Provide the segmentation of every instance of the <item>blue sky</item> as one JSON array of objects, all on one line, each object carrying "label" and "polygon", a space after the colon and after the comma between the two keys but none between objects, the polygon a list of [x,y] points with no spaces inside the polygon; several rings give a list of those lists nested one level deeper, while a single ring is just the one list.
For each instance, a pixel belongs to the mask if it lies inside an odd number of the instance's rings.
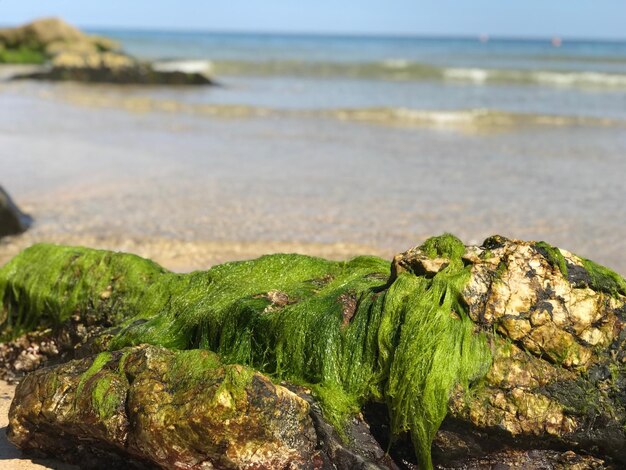
[{"label": "blue sky", "polygon": [[511,36],[572,37],[626,38],[626,0],[323,0],[309,1],[287,0],[56,0],[0,0],[0,22],[4,24],[22,23],[36,17],[51,15],[61,16],[79,26],[172,29],[340,33],[401,34],[438,34],[473,35],[482,33]]}]

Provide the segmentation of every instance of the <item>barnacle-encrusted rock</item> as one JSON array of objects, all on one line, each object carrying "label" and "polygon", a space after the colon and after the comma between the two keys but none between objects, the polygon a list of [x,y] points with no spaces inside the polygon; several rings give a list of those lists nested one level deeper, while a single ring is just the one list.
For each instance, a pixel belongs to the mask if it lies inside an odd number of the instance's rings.
[{"label": "barnacle-encrusted rock", "polygon": [[271,469],[314,467],[316,437],[307,401],[250,369],[237,365],[222,365],[215,354],[207,351],[173,351],[153,346],[139,346],[71,362],[52,368],[41,369],[26,377],[18,386],[11,410],[9,439],[23,449],[43,451],[60,455],[85,467],[117,466],[124,469],[130,465],[169,468],[203,469],[214,468]]},{"label": "barnacle-encrusted rock", "polygon": [[[420,468],[432,468],[431,444],[435,438],[435,462],[447,468],[496,461],[501,456],[533,466],[547,461],[554,468],[600,468],[604,465],[626,466],[626,358],[625,351],[626,281],[614,272],[548,244],[491,237],[481,246],[465,247],[457,238],[445,234],[395,257],[392,266],[379,258],[361,257],[343,263],[296,255],[272,255],[249,261],[225,264],[204,272],[178,275],[135,256],[87,249],[38,245],[30,248],[0,270],[0,292],[3,308],[0,329],[7,340],[38,328],[59,329],[75,316],[103,317],[112,327],[80,350],[115,355],[117,350],[144,343],[191,352],[169,354],[199,354],[198,348],[214,351],[227,363],[240,363],[310,390],[314,405],[310,410],[319,444],[310,453],[333,465],[348,454],[352,466],[384,465],[394,469],[394,462],[384,462],[372,440],[365,439],[368,458],[361,452],[347,452],[332,439],[320,437],[329,425],[354,448],[349,425],[364,406],[382,405],[389,420],[371,419],[372,433],[384,441],[409,433]],[[55,452],[56,441],[50,445],[47,427],[56,420],[57,413],[41,414],[22,392],[16,398],[14,409],[25,406],[22,416],[37,414],[39,421],[32,441],[13,439],[24,448],[26,442],[45,452]],[[62,390],[45,374],[72,376],[61,365],[46,372],[37,371],[25,379],[33,390]],[[172,431],[181,441],[159,441],[150,452],[169,456],[189,439],[186,432]],[[96,442],[99,449],[125,449],[138,460],[143,458],[102,431]],[[154,402],[169,403],[168,393],[142,388],[136,392]],[[118,429],[100,416],[94,428]],[[25,436],[24,429],[11,422],[14,436]],[[295,467],[313,462],[293,457]],[[359,435],[368,436],[367,425]],[[220,437],[222,428],[211,431]]]}]

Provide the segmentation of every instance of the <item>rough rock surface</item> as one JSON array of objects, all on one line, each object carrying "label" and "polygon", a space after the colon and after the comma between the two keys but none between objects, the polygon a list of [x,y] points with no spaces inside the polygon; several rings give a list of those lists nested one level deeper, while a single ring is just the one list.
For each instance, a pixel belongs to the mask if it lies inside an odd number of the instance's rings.
[{"label": "rough rock surface", "polygon": [[71,81],[91,83],[133,84],[154,85],[208,85],[213,84],[213,80],[205,74],[199,73],[190,73],[179,71],[163,71],[155,70],[150,63],[143,63],[124,54],[108,52],[104,53],[82,54],[74,52],[65,52],[52,59],[51,66],[41,71],[17,76],[13,79],[31,79],[57,81]]},{"label": "rough rock surface", "polygon": [[15,204],[10,197],[0,185],[0,237],[9,235],[13,235],[21,233],[28,229],[32,221],[30,217],[22,212]]},{"label": "rough rock surface", "polygon": [[41,369],[27,376],[18,386],[10,414],[9,439],[23,449],[52,452],[87,467],[115,466],[126,469],[129,463],[139,467],[188,468],[206,469],[211,468],[301,468],[316,463],[316,437],[306,401],[256,372],[239,365],[222,366],[214,353],[199,350],[178,352],[152,346],[142,346],[70,362],[53,368]]},{"label": "rough rock surface", "polygon": [[[461,294],[468,307],[469,315],[479,328],[490,330],[493,355],[493,365],[469,401],[460,392],[451,396],[449,422],[462,423],[460,437],[464,444],[455,443],[456,448],[465,447],[470,454],[481,455],[499,441],[505,446],[521,442],[528,446],[586,450],[621,465],[626,464],[626,351],[623,346],[626,339],[626,296],[624,280],[612,272],[568,252],[543,243],[516,241],[496,236],[487,239],[482,247],[467,247],[463,257],[471,272],[471,277]],[[444,258],[433,258],[417,248],[397,256],[394,261],[394,272],[410,271],[431,277],[449,262]],[[470,437],[469,429],[481,432]]]},{"label": "rough rock surface", "polygon": [[101,52],[118,50],[119,46],[115,41],[105,38],[87,35],[74,27],[57,18],[44,18],[19,27],[0,29],[0,62],[40,62],[66,51],[73,51],[85,54],[95,54]]},{"label": "rough rock surface", "polygon": [[15,76],[14,79],[64,80],[97,83],[137,84],[190,85],[200,85],[211,84],[212,80],[205,73],[193,72],[189,73],[179,70],[160,70],[149,63],[144,63],[120,51],[117,43],[107,38],[87,35],[76,28],[57,18],[45,18],[17,28],[0,29],[0,62],[33,62],[37,63],[48,62],[48,65],[37,71]]},{"label": "rough rock surface", "polygon": [[[380,342],[383,323],[374,323],[377,315],[422,314],[423,310],[393,310],[395,305],[423,300],[417,297],[392,298],[398,284],[425,287],[423,294],[440,306],[447,295],[459,300],[443,316],[455,322],[464,314],[475,334],[485,339],[491,352],[487,370],[464,390],[460,381],[453,387],[447,406],[448,414],[433,442],[433,461],[440,468],[620,468],[626,464],[626,357],[625,353],[626,281],[608,269],[548,244],[491,237],[479,247],[464,247],[456,238],[444,235],[395,257],[387,284],[377,259],[360,259],[341,266],[319,260],[281,255],[240,264],[223,265],[209,272],[176,277],[139,258],[85,250],[42,247],[0,272],[0,279],[11,294],[4,298],[5,319],[29,319],[38,314],[60,315],[82,309],[113,316],[124,307],[122,332],[109,330],[91,350],[116,349],[115,342],[131,331],[135,341],[168,338],[179,341],[181,324],[175,322],[180,315],[188,315],[195,321],[182,324],[190,336],[206,330],[209,318],[215,333],[220,317],[239,325],[217,343],[216,351],[229,341],[240,349],[244,341],[269,341],[263,331],[285,323],[271,323],[272,318],[287,320],[303,314],[302,305],[324,305],[319,314],[329,333],[345,339],[356,331],[379,330],[374,336],[364,336],[381,355],[385,344]],[[169,456],[164,461],[147,461],[129,437],[122,445],[104,432],[92,437],[92,429],[109,429],[109,423],[119,419],[134,423],[127,408],[99,416],[85,399],[71,411],[41,412],[45,397],[61,402],[66,393],[82,396],[81,377],[96,364],[122,380],[124,394],[153,403],[169,403],[172,396],[195,388],[183,380],[180,391],[171,392],[170,386],[133,392],[136,381],[120,371],[121,353],[105,351],[105,355],[28,374],[13,404],[11,432],[16,445],[48,453],[71,452],[57,437],[62,432],[88,441],[91,451],[134,456],[137,462],[173,468],[170,458],[187,444],[197,453],[199,445],[185,429],[157,432],[168,437],[151,448],[154,454]],[[339,468],[418,468],[407,433],[392,436],[391,399],[380,392],[362,396],[363,415],[355,413],[345,429],[333,429],[324,411],[316,407],[324,388],[308,392],[286,384],[308,403],[307,445],[289,464],[297,468],[335,466]],[[57,279],[51,271],[32,287],[28,276],[43,274],[29,264],[38,252],[54,258],[57,265],[93,277],[77,291],[71,275],[57,292],[40,283],[47,276]],[[72,299],[56,305],[50,300],[44,313],[28,300],[39,288],[51,298]],[[210,354],[196,350],[177,353],[153,346],[142,346],[131,351],[160,351],[170,364],[181,354]],[[223,317],[206,314],[227,290],[230,296]],[[319,334],[308,338],[304,346],[327,345],[322,352],[335,345]],[[75,427],[78,415],[90,412],[90,428]],[[155,287],[148,297],[132,297],[148,283]],[[170,376],[159,376],[157,383],[179,383]],[[272,278],[273,262],[281,269],[280,277]],[[228,291],[245,280],[246,291]],[[150,307],[150,315],[133,318],[135,305],[141,316]],[[285,277],[285,272],[298,264],[300,270]],[[225,431],[216,428],[211,438],[217,439]],[[350,359],[359,343],[350,343]],[[241,437],[255,442],[255,432]],[[255,320],[267,326],[257,332]],[[192,300],[183,296],[195,288]],[[366,292],[375,303],[366,304]],[[382,452],[391,443],[389,457]],[[307,365],[317,374],[316,363]],[[341,367],[341,363],[327,362],[332,367]],[[245,395],[253,400],[254,389]],[[213,289],[220,294],[209,297]],[[318,386],[311,378],[311,388]]]}]

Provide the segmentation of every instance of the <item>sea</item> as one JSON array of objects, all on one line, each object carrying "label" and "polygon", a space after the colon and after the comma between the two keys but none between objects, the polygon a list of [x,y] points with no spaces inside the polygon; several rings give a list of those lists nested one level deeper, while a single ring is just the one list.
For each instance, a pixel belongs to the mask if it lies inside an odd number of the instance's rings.
[{"label": "sea", "polygon": [[0,82],[0,159],[4,160],[2,182],[40,215],[42,228],[100,233],[119,232],[181,239],[357,243],[391,252],[402,251],[432,235],[450,232],[473,244],[495,233],[513,238],[543,240],[626,272],[626,42],[550,38],[530,39],[475,37],[386,37],[112,30],[90,31],[118,40],[127,52],[166,67],[209,72],[217,84],[210,87],[132,87],[24,82]]}]

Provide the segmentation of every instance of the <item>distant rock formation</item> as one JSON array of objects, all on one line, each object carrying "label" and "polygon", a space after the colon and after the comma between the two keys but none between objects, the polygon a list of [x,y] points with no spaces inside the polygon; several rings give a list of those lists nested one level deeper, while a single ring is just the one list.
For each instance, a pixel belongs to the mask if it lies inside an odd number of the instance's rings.
[{"label": "distant rock formation", "polygon": [[32,222],[31,217],[21,211],[12,200],[6,191],[0,186],[0,237],[11,235],[15,235],[23,232],[28,229]]},{"label": "distant rock formation", "polygon": [[14,76],[15,79],[61,80],[94,83],[139,84],[187,85],[205,85],[214,83],[206,73],[172,69],[163,70],[148,62],[143,62],[121,51],[118,43],[108,38],[88,35],[59,19],[47,18],[20,27],[0,29],[0,63],[27,63],[46,64],[42,69],[35,72]]}]

